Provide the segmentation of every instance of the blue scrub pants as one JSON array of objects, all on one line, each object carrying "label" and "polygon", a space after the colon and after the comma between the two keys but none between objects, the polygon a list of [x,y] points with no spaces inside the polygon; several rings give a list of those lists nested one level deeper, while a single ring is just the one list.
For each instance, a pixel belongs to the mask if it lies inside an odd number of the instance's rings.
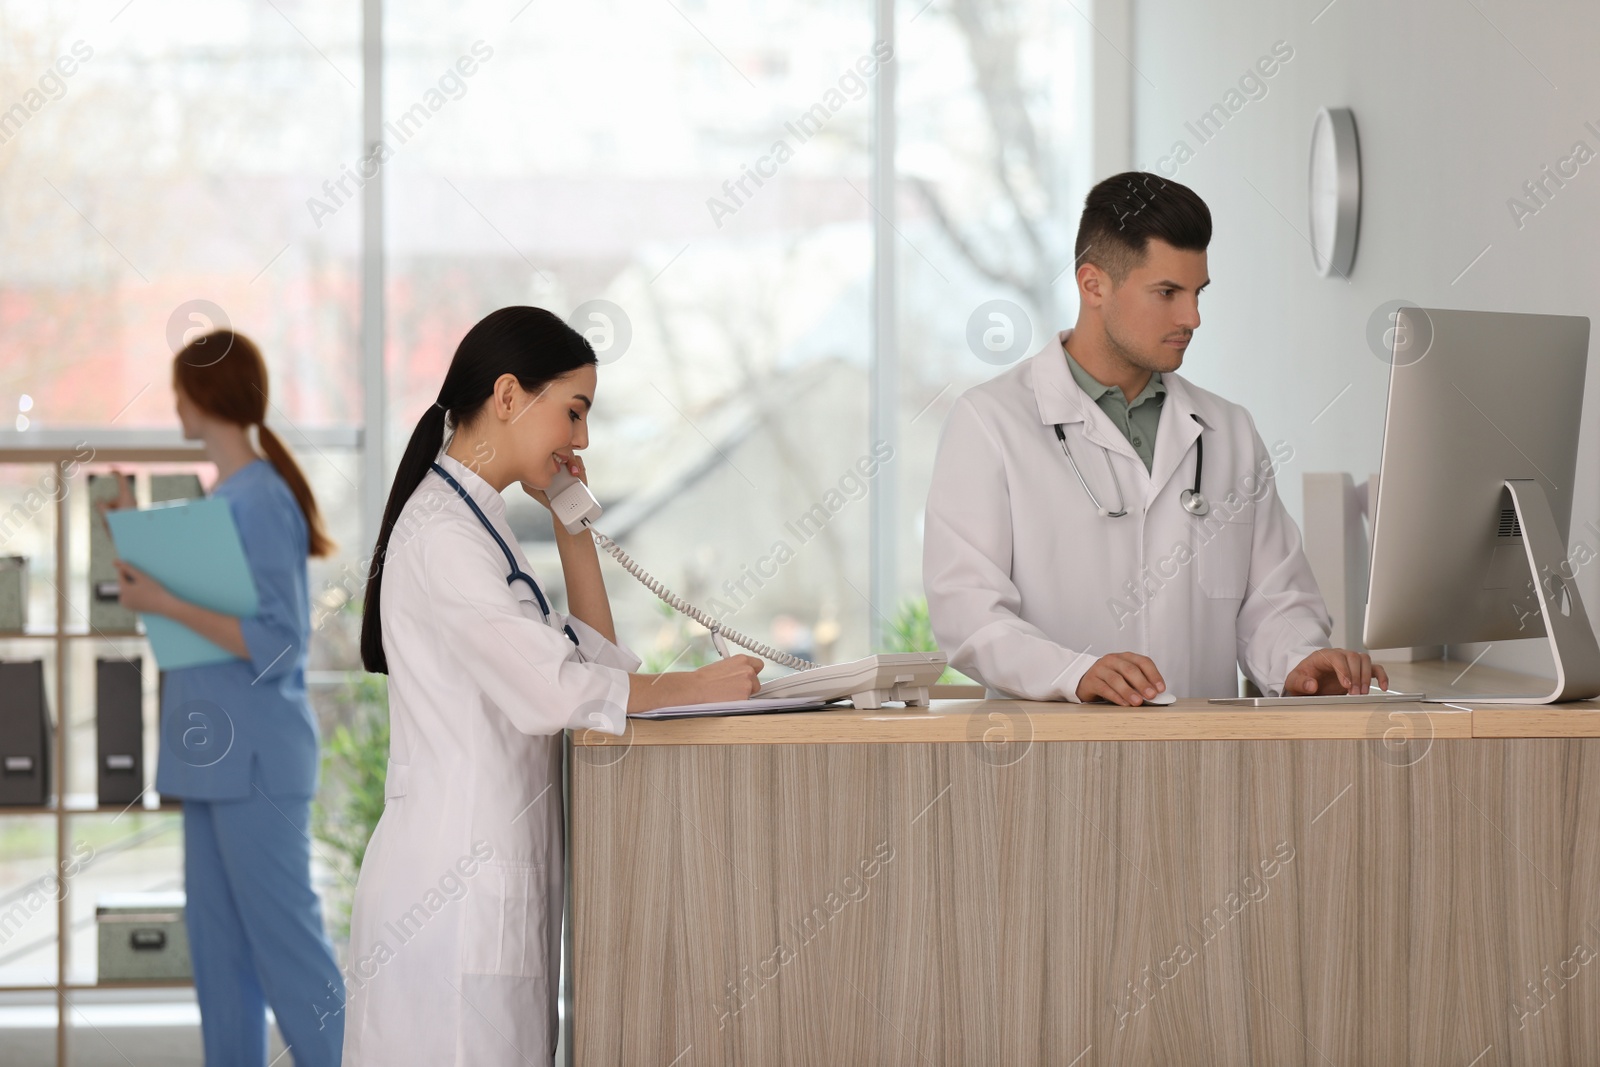
[{"label": "blue scrub pants", "polygon": [[309,798],[269,797],[253,786],[249,799],[219,801],[184,799],[186,918],[207,1067],[266,1067],[268,1036],[265,1008],[269,1003],[296,1067],[323,1067],[341,1062],[345,998],[343,981],[322,922],[320,903],[310,884]]}]

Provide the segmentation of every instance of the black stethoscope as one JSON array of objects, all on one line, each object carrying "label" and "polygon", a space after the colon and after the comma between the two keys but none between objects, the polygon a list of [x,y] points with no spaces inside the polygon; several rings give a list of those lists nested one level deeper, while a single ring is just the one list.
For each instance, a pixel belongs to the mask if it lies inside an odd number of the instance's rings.
[{"label": "black stethoscope", "polygon": [[[460,484],[441,466],[436,462],[431,464],[431,469],[450,485],[472,511],[480,523],[489,533],[505,556],[510,570],[506,580],[509,586],[520,580],[533,592],[545,620],[548,624],[551,612],[545,597],[533,576],[521,570],[517,563],[514,555],[504,540],[494,528],[477,504]],[[562,628],[575,646],[580,644],[578,637],[569,624]]]},{"label": "black stethoscope", "polygon": [[[1126,516],[1125,502],[1118,478],[1109,458],[1109,451],[1105,446],[1101,446],[1106,465],[1117,494],[1117,510],[1110,510],[1103,505],[1089,487],[1067,445],[1062,424],[1054,424],[1054,430],[1063,451],[1084,491],[1101,517],[1115,518]],[[1184,489],[1180,496],[1181,505],[1189,514],[1201,518],[1209,513],[1209,505],[1201,491],[1201,481],[1203,466],[1203,425],[1202,434],[1195,439],[1196,461],[1195,477],[1192,488]],[[1198,417],[1191,415],[1198,424]]]}]

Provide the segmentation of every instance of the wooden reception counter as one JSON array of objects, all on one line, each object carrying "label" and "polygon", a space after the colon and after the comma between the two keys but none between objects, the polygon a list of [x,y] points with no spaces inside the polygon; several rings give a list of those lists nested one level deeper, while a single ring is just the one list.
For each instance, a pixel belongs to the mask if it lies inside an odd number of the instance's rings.
[{"label": "wooden reception counter", "polygon": [[[572,1051],[578,1064],[979,1064],[1462,1065],[1600,1064],[1600,705],[1391,704],[1254,710],[1187,700],[1161,710],[977,700],[935,702],[934,707],[635,723],[625,739],[574,735],[571,756]],[[1524,681],[1480,666],[1460,680],[1461,664],[1392,665],[1395,688],[1441,693]]]}]

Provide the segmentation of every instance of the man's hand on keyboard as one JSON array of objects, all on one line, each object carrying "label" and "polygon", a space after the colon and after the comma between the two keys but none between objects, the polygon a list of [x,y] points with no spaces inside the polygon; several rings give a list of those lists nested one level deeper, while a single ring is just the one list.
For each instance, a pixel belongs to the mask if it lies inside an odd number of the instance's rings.
[{"label": "man's hand on keyboard", "polygon": [[1375,678],[1380,689],[1388,689],[1389,682],[1385,668],[1373,663],[1369,654],[1343,649],[1321,649],[1307,657],[1288,674],[1283,691],[1284,696],[1324,695],[1348,693],[1367,694],[1371,683]]}]

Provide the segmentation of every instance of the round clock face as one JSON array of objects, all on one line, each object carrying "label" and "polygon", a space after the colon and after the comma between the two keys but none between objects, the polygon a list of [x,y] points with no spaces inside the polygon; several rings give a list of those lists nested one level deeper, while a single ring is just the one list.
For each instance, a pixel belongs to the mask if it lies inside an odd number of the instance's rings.
[{"label": "round clock face", "polygon": [[1310,234],[1315,265],[1320,274],[1328,275],[1334,257],[1339,225],[1340,169],[1334,127],[1328,112],[1324,110],[1319,112],[1312,132],[1309,183]]}]

